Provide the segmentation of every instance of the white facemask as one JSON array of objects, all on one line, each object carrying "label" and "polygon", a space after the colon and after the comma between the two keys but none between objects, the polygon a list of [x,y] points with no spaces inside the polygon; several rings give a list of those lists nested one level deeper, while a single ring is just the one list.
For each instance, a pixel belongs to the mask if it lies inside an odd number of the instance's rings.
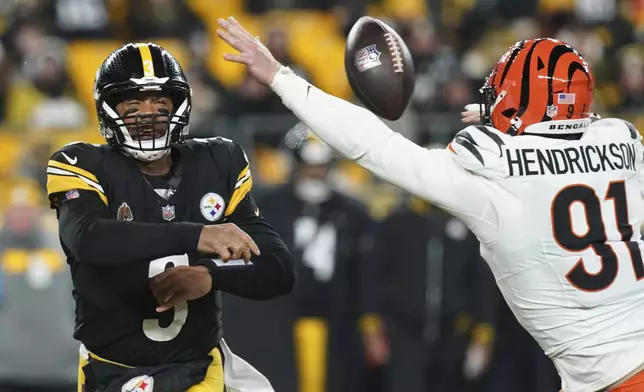
[{"label": "white facemask", "polygon": [[326,181],[318,179],[303,178],[296,181],[295,186],[295,192],[296,196],[307,203],[318,204],[328,200],[331,195],[331,187]]},{"label": "white facemask", "polygon": [[[129,147],[128,148],[127,144],[122,147],[122,149],[125,153],[136,160],[147,162],[155,161],[170,153],[170,147],[160,150],[140,150]],[[150,140],[141,142],[142,148],[150,148],[154,145],[164,145],[166,141],[166,137],[165,136],[154,141]]]}]

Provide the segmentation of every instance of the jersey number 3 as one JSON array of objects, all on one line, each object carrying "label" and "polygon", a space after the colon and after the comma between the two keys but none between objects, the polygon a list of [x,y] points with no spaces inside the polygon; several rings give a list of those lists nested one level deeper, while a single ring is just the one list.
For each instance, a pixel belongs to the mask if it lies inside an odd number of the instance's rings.
[{"label": "jersey number 3", "polygon": [[[591,248],[601,259],[601,270],[596,273],[588,273],[581,258],[566,275],[567,280],[575,287],[584,291],[595,292],[607,289],[613,282],[617,276],[618,270],[618,263],[617,256],[613,248],[609,245],[601,209],[601,202],[594,189],[586,185],[577,184],[563,188],[553,199],[551,209],[554,239],[562,249],[572,252],[581,252]],[[613,200],[615,212],[615,222],[621,236],[621,240],[628,248],[630,255],[634,273],[637,280],[644,278],[644,263],[638,242],[632,240],[634,232],[633,226],[628,222],[628,209],[626,195],[626,189],[624,181],[616,181],[610,183],[604,200]],[[583,204],[588,228],[585,234],[580,235],[572,229],[571,205],[578,202]]]},{"label": "jersey number 3", "polygon": [[[153,341],[162,342],[170,341],[178,336],[187,319],[188,313],[188,305],[185,301],[174,306],[174,308],[166,312],[175,312],[172,320],[168,326],[162,327],[159,319],[145,319],[142,326],[144,334]],[[187,257],[179,256],[171,256],[153,260],[149,265],[149,279],[162,273],[170,266],[189,266]]]}]

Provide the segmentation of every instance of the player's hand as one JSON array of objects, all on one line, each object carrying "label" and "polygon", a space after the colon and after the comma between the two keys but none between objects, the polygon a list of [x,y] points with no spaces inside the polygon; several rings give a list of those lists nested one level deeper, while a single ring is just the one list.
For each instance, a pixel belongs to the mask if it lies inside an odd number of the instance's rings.
[{"label": "player's hand", "polygon": [[227,224],[213,225],[206,226],[202,229],[198,244],[198,252],[202,254],[217,254],[221,260],[225,262],[236,259],[243,259],[247,264],[250,260],[252,255],[260,255],[259,249],[251,237],[233,223],[225,223]]},{"label": "player's hand", "polygon": [[156,310],[160,312],[166,311],[179,303],[200,298],[210,292],[212,287],[212,278],[207,268],[203,266],[178,266],[169,269],[151,279],[150,284],[151,290],[159,305]]},{"label": "player's hand", "polygon": [[462,122],[469,124],[481,124],[481,111],[480,104],[469,104],[464,107],[464,111],[461,112]]},{"label": "player's hand", "polygon": [[463,373],[466,379],[471,380],[476,380],[485,374],[490,364],[492,357],[492,349],[491,344],[477,343],[473,343],[468,347],[463,367]]},{"label": "player's hand", "polygon": [[388,361],[390,354],[390,349],[389,342],[383,330],[368,333],[363,336],[363,342],[365,349],[365,357],[368,367],[379,367],[384,365]]},{"label": "player's hand", "polygon": [[219,18],[218,23],[221,28],[217,31],[219,36],[240,53],[233,54],[227,53],[222,56],[228,61],[246,65],[249,73],[263,84],[268,85],[273,81],[274,77],[282,65],[276,60],[270,52],[260,41],[258,37],[254,37],[231,16],[226,20]]}]

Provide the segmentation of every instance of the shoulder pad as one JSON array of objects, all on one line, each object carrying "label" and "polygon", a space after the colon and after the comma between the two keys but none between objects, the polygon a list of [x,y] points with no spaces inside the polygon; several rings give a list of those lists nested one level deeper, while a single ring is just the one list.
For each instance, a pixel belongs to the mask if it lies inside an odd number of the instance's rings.
[{"label": "shoulder pad", "polygon": [[47,186],[48,194],[53,203],[54,196],[58,194],[81,190],[88,190],[94,192],[107,204],[105,192],[99,180],[100,176],[98,172],[101,165],[102,155],[100,150],[102,146],[81,142],[74,142],[66,145],[52,155],[47,166]]},{"label": "shoulder pad", "polygon": [[494,128],[481,125],[469,126],[456,134],[448,148],[454,153],[456,161],[465,169],[479,175],[486,177],[497,177],[502,176],[505,171],[502,159],[504,146],[510,136],[504,134]]},{"label": "shoulder pad", "polygon": [[248,159],[244,151],[240,145],[230,139],[222,137],[214,137],[210,138],[196,138],[190,139],[187,143],[191,145],[192,147],[197,149],[201,146],[208,148],[215,158],[225,151],[230,155],[226,155],[226,158],[232,158],[231,167],[235,168],[235,160],[241,160],[244,164],[248,164]]},{"label": "shoulder pad", "polygon": [[65,145],[52,155],[49,161],[55,161],[64,164],[71,165],[88,170],[91,169],[101,160],[100,145],[96,145],[83,142],[74,142]]},{"label": "shoulder pad", "polygon": [[[633,124],[625,120],[614,118],[603,118],[605,119],[595,120],[584,134],[584,138],[594,138],[606,140],[609,139],[628,139],[641,141],[642,138],[639,132]],[[610,129],[608,132],[606,128]]]},{"label": "shoulder pad", "polygon": [[[196,150],[206,146],[213,159],[222,163],[217,166],[229,172],[231,187],[231,194],[224,214],[225,218],[232,214],[241,201],[245,198],[252,188],[252,178],[248,159],[244,151],[240,145],[229,139],[221,137],[191,139],[188,143]],[[225,163],[220,161],[225,159]]]},{"label": "shoulder pad", "polygon": [[188,140],[191,141],[198,143],[209,144],[218,144],[231,143],[235,143],[230,139],[226,138],[218,136],[217,137],[203,138],[193,138]]}]

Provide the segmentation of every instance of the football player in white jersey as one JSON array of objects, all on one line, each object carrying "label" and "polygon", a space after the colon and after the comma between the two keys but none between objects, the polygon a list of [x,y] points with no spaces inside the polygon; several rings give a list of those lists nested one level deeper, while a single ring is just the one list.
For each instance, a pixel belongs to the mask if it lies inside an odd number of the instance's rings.
[{"label": "football player in white jersey", "polygon": [[382,178],[442,208],[464,221],[480,240],[482,254],[491,267],[499,287],[514,315],[556,365],[565,392],[621,391],[644,391],[644,266],[640,228],[644,219],[644,150],[639,133],[631,124],[619,119],[591,120],[590,110],[593,99],[594,78],[588,64],[573,47],[553,39],[537,39],[518,42],[500,58],[482,90],[482,125],[469,126],[458,133],[447,149],[424,149],[391,130],[372,113],[321,91],[277,62],[263,45],[232,18],[220,20],[219,35],[240,53],[223,55],[227,60],[244,64],[255,78],[271,87],[282,99],[284,104],[328,144]]}]

